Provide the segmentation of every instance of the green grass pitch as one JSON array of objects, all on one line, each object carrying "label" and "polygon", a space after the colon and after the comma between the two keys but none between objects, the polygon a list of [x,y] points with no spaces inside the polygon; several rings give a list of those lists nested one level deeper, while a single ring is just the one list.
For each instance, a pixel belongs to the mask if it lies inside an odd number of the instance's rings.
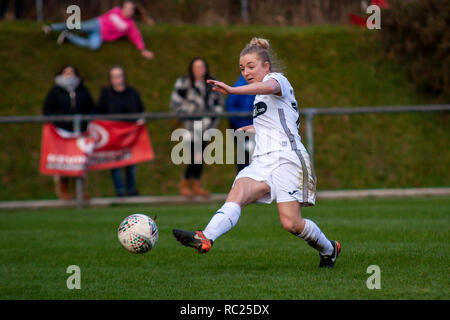
[{"label": "green grass pitch", "polygon": [[[450,197],[429,197],[425,198],[379,199],[318,201],[316,207],[303,209],[303,216],[313,219],[330,239],[339,239],[344,249],[333,270],[322,270],[317,268],[319,260],[318,254],[304,242],[283,230],[278,219],[275,205],[251,205],[245,209],[236,228],[217,240],[209,254],[200,255],[176,242],[171,233],[172,228],[199,228],[205,226],[218,206],[213,205],[143,206],[120,206],[104,208],[20,211],[0,211],[0,299],[414,299],[449,299],[450,252],[449,247]],[[160,234],[158,245],[150,252],[142,255],[132,254],[123,249],[117,239],[117,227],[125,216],[138,212],[157,217]],[[68,290],[65,283],[70,275],[65,272],[69,265],[78,265],[81,269],[81,290]],[[369,265],[378,265],[381,270],[381,290],[369,290],[366,285]]]}]

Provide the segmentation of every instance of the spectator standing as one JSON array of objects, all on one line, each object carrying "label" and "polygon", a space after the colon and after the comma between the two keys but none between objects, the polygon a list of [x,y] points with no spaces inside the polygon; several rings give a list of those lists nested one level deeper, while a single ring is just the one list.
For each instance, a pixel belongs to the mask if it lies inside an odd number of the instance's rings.
[{"label": "spectator standing", "polygon": [[[191,60],[188,69],[188,75],[181,77],[177,79],[171,97],[170,105],[173,112],[180,114],[195,114],[201,112],[212,112],[221,113],[223,110],[223,100],[221,95],[213,90],[211,85],[207,84],[206,81],[215,78],[210,75],[208,64],[204,58],[196,57]],[[179,189],[181,195],[190,197],[196,195],[208,197],[211,193],[201,187],[201,177],[203,169],[203,151],[206,145],[203,141],[203,132],[211,128],[216,128],[220,120],[216,118],[205,117],[197,120],[202,120],[202,132],[194,132],[194,120],[183,120],[182,122],[185,129],[189,130],[191,139],[190,143],[191,157],[191,161],[186,168]],[[196,154],[194,151],[194,142],[202,144],[201,153]],[[199,164],[195,164],[195,160],[199,160]]]},{"label": "spectator standing", "polygon": [[[113,66],[109,72],[109,79],[110,85],[102,89],[96,111],[96,113],[103,114],[140,113],[144,112],[144,107],[138,91],[134,88],[128,85],[125,70],[122,66]],[[126,179],[126,184],[123,183],[122,170],[124,168],[115,168],[111,170],[112,177],[116,193],[117,196],[122,197],[126,195],[131,196],[138,196],[139,193],[136,187],[136,165],[130,165],[125,167]]]},{"label": "spectator standing", "polygon": [[[92,113],[94,107],[94,103],[90,93],[87,87],[85,87],[76,67],[72,65],[65,65],[57,73],[54,80],[54,85],[48,93],[45,99],[43,110],[44,115],[63,115],[86,114]],[[65,200],[73,199],[74,195],[70,190],[70,183],[75,179],[67,176],[55,176],[56,192],[59,198]],[[74,134],[73,122],[55,122],[54,124],[62,134],[68,137],[74,137],[79,135],[79,133]],[[81,133],[87,130],[87,122],[83,121],[81,124]]]},{"label": "spectator standing", "polygon": [[[236,95],[230,94],[227,99],[226,104],[226,108],[227,112],[252,112],[254,107],[254,103],[255,95]],[[237,117],[232,117],[229,119],[230,127],[234,130],[236,130],[243,127],[248,126],[253,124],[253,120],[252,117],[247,118]],[[250,140],[246,140],[243,146],[237,145],[238,150],[240,149],[245,151],[245,163],[238,163],[236,164],[238,172],[248,165],[250,161],[250,154],[251,144]],[[242,86],[248,84],[242,75],[240,75],[239,80],[232,86],[237,87]]]},{"label": "spectator standing", "polygon": [[136,8],[133,1],[124,1],[122,7],[115,7],[101,16],[81,23],[81,32],[87,33],[89,37],[85,38],[68,31],[65,23],[60,23],[43,26],[43,31],[48,34],[53,31],[61,32],[57,40],[58,44],[62,44],[66,39],[76,45],[93,50],[99,49],[104,41],[111,42],[116,40],[124,36],[128,37],[133,44],[137,47],[143,57],[151,60],[154,56],[153,52],[147,50],[141,33],[133,19],[134,13]]}]

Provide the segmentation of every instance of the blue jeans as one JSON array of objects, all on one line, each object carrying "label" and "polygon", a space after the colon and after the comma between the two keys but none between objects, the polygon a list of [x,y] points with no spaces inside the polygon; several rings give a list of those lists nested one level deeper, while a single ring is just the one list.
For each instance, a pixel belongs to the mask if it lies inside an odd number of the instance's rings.
[{"label": "blue jeans", "polygon": [[[80,32],[88,33],[88,38],[85,38],[71,32],[68,34],[67,39],[74,44],[84,48],[87,48],[92,50],[96,50],[100,48],[103,42],[101,37],[100,26],[99,18],[95,18],[81,23],[81,27]],[[67,30],[66,23],[58,23],[50,25],[50,26],[53,31],[62,31]]]},{"label": "blue jeans", "polygon": [[126,189],[123,184],[122,169],[124,168],[115,168],[110,171],[112,176],[115,189],[118,196],[124,196],[126,191],[128,195],[136,195],[137,193],[135,182],[136,170],[136,165],[132,165],[125,167],[126,177]]}]

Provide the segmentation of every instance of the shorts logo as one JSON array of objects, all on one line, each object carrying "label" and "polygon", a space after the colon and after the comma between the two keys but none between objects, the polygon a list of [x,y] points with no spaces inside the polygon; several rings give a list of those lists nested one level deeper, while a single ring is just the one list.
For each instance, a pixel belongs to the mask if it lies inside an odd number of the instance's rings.
[{"label": "shorts logo", "polygon": [[300,190],[295,190],[287,193],[290,195],[293,195],[299,191]]},{"label": "shorts logo", "polygon": [[259,116],[260,115],[264,114],[267,110],[267,105],[263,102],[259,102],[254,105],[253,118],[255,118]]}]

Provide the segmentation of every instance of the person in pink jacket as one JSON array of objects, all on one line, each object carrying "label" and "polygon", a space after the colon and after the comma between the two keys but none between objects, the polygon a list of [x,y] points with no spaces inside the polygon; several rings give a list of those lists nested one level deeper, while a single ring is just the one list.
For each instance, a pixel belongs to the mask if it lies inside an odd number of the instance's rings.
[{"label": "person in pink jacket", "polygon": [[124,36],[128,37],[132,43],[136,46],[143,56],[148,59],[153,59],[154,53],[146,49],[142,35],[133,19],[135,9],[135,5],[133,1],[124,1],[122,7],[115,7],[98,17],[81,23],[81,27],[80,31],[88,34],[87,39],[78,35],[68,31],[66,23],[59,23],[43,26],[43,31],[48,34],[52,31],[62,31],[57,40],[58,44],[62,44],[67,40],[78,46],[95,50],[99,49],[104,41],[111,42],[116,40]]}]

